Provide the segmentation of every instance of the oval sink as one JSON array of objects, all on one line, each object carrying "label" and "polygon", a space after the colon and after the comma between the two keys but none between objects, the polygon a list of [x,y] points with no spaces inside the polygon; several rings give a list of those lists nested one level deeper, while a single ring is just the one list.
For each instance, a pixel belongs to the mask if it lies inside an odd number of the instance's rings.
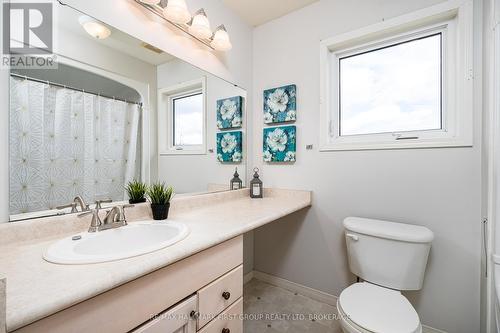
[{"label": "oval sink", "polygon": [[[172,245],[185,238],[189,234],[189,229],[185,224],[174,222],[141,221],[123,227],[92,233],[82,233],[71,237],[65,238],[51,245],[44,254],[44,259],[50,262],[60,264],[88,264],[119,260],[144,254],[159,250]],[[81,239],[72,240],[80,235]]]}]

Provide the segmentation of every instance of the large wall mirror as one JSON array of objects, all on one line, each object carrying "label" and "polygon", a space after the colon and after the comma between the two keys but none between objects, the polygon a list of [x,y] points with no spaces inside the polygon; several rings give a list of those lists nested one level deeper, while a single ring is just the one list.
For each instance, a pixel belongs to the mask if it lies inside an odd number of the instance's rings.
[{"label": "large wall mirror", "polygon": [[70,214],[74,207],[64,207],[81,197],[83,204],[78,200],[76,210],[80,211],[88,204],[92,205],[96,200],[126,201],[128,197],[124,186],[134,179],[148,184],[160,181],[173,186],[177,195],[191,195],[215,191],[227,190],[236,168],[244,185],[246,181],[246,93],[244,89],[193,66],[129,35],[114,28],[103,24],[70,7],[55,3],[56,24],[55,28],[57,68],[37,69],[10,69],[10,97],[9,124],[10,221],[14,221],[43,216]]}]

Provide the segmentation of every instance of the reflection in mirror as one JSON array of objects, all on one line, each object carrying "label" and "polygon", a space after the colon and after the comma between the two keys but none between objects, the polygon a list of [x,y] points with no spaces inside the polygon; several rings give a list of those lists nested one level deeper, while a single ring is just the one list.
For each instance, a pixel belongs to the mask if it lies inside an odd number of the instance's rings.
[{"label": "reflection in mirror", "polygon": [[[129,182],[135,180],[148,184],[160,181],[173,186],[177,194],[189,195],[229,189],[230,182],[237,167],[244,186],[246,182],[245,147],[245,90],[159,50],[112,27],[103,25],[109,32],[102,36],[88,33],[81,24],[93,19],[69,7],[58,4],[55,13],[57,17],[55,52],[58,61],[57,68],[33,69],[11,68],[10,79],[10,121],[9,128],[10,212],[12,221],[37,217],[72,213],[87,210],[100,200],[126,201],[130,199],[126,187]],[[221,100],[242,100],[239,104],[225,103],[223,119],[231,125],[218,130],[217,107],[223,105]],[[229,156],[229,160],[220,161],[222,155]]]}]

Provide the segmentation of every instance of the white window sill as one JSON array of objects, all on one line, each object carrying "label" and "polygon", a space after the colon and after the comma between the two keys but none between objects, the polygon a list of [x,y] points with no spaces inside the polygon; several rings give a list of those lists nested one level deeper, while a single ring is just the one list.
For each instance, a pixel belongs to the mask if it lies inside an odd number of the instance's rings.
[{"label": "white window sill", "polygon": [[345,151],[368,150],[381,150],[404,149],[441,148],[464,147],[472,147],[473,145],[471,141],[453,140],[430,140],[426,141],[422,140],[417,141],[413,141],[409,140],[405,140],[378,142],[354,143],[352,142],[338,143],[327,143],[320,145],[319,151],[323,152],[334,151]]}]

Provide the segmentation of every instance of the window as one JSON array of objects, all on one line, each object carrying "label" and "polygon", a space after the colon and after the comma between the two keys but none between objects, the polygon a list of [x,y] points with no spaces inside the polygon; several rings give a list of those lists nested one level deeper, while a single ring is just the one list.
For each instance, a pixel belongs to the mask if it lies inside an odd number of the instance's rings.
[{"label": "window", "polygon": [[159,153],[163,155],[176,154],[206,154],[206,107],[205,78],[200,79],[176,85],[171,87],[159,89],[158,100],[158,141]]},{"label": "window", "polygon": [[340,99],[340,136],[353,135],[428,130],[437,130],[442,128],[441,109],[441,33],[432,35],[369,51],[346,56],[339,59],[340,65]]},{"label": "window", "polygon": [[353,32],[326,40],[321,43],[321,150],[346,150],[468,146],[472,145],[472,26],[469,20],[472,11],[471,4],[466,3],[460,7],[448,8],[451,4],[433,7]]},{"label": "window", "polygon": [[172,99],[172,109],[174,122],[173,133],[174,146],[179,147],[190,145],[199,145],[203,144],[203,93],[196,93],[185,96],[177,97]]}]

